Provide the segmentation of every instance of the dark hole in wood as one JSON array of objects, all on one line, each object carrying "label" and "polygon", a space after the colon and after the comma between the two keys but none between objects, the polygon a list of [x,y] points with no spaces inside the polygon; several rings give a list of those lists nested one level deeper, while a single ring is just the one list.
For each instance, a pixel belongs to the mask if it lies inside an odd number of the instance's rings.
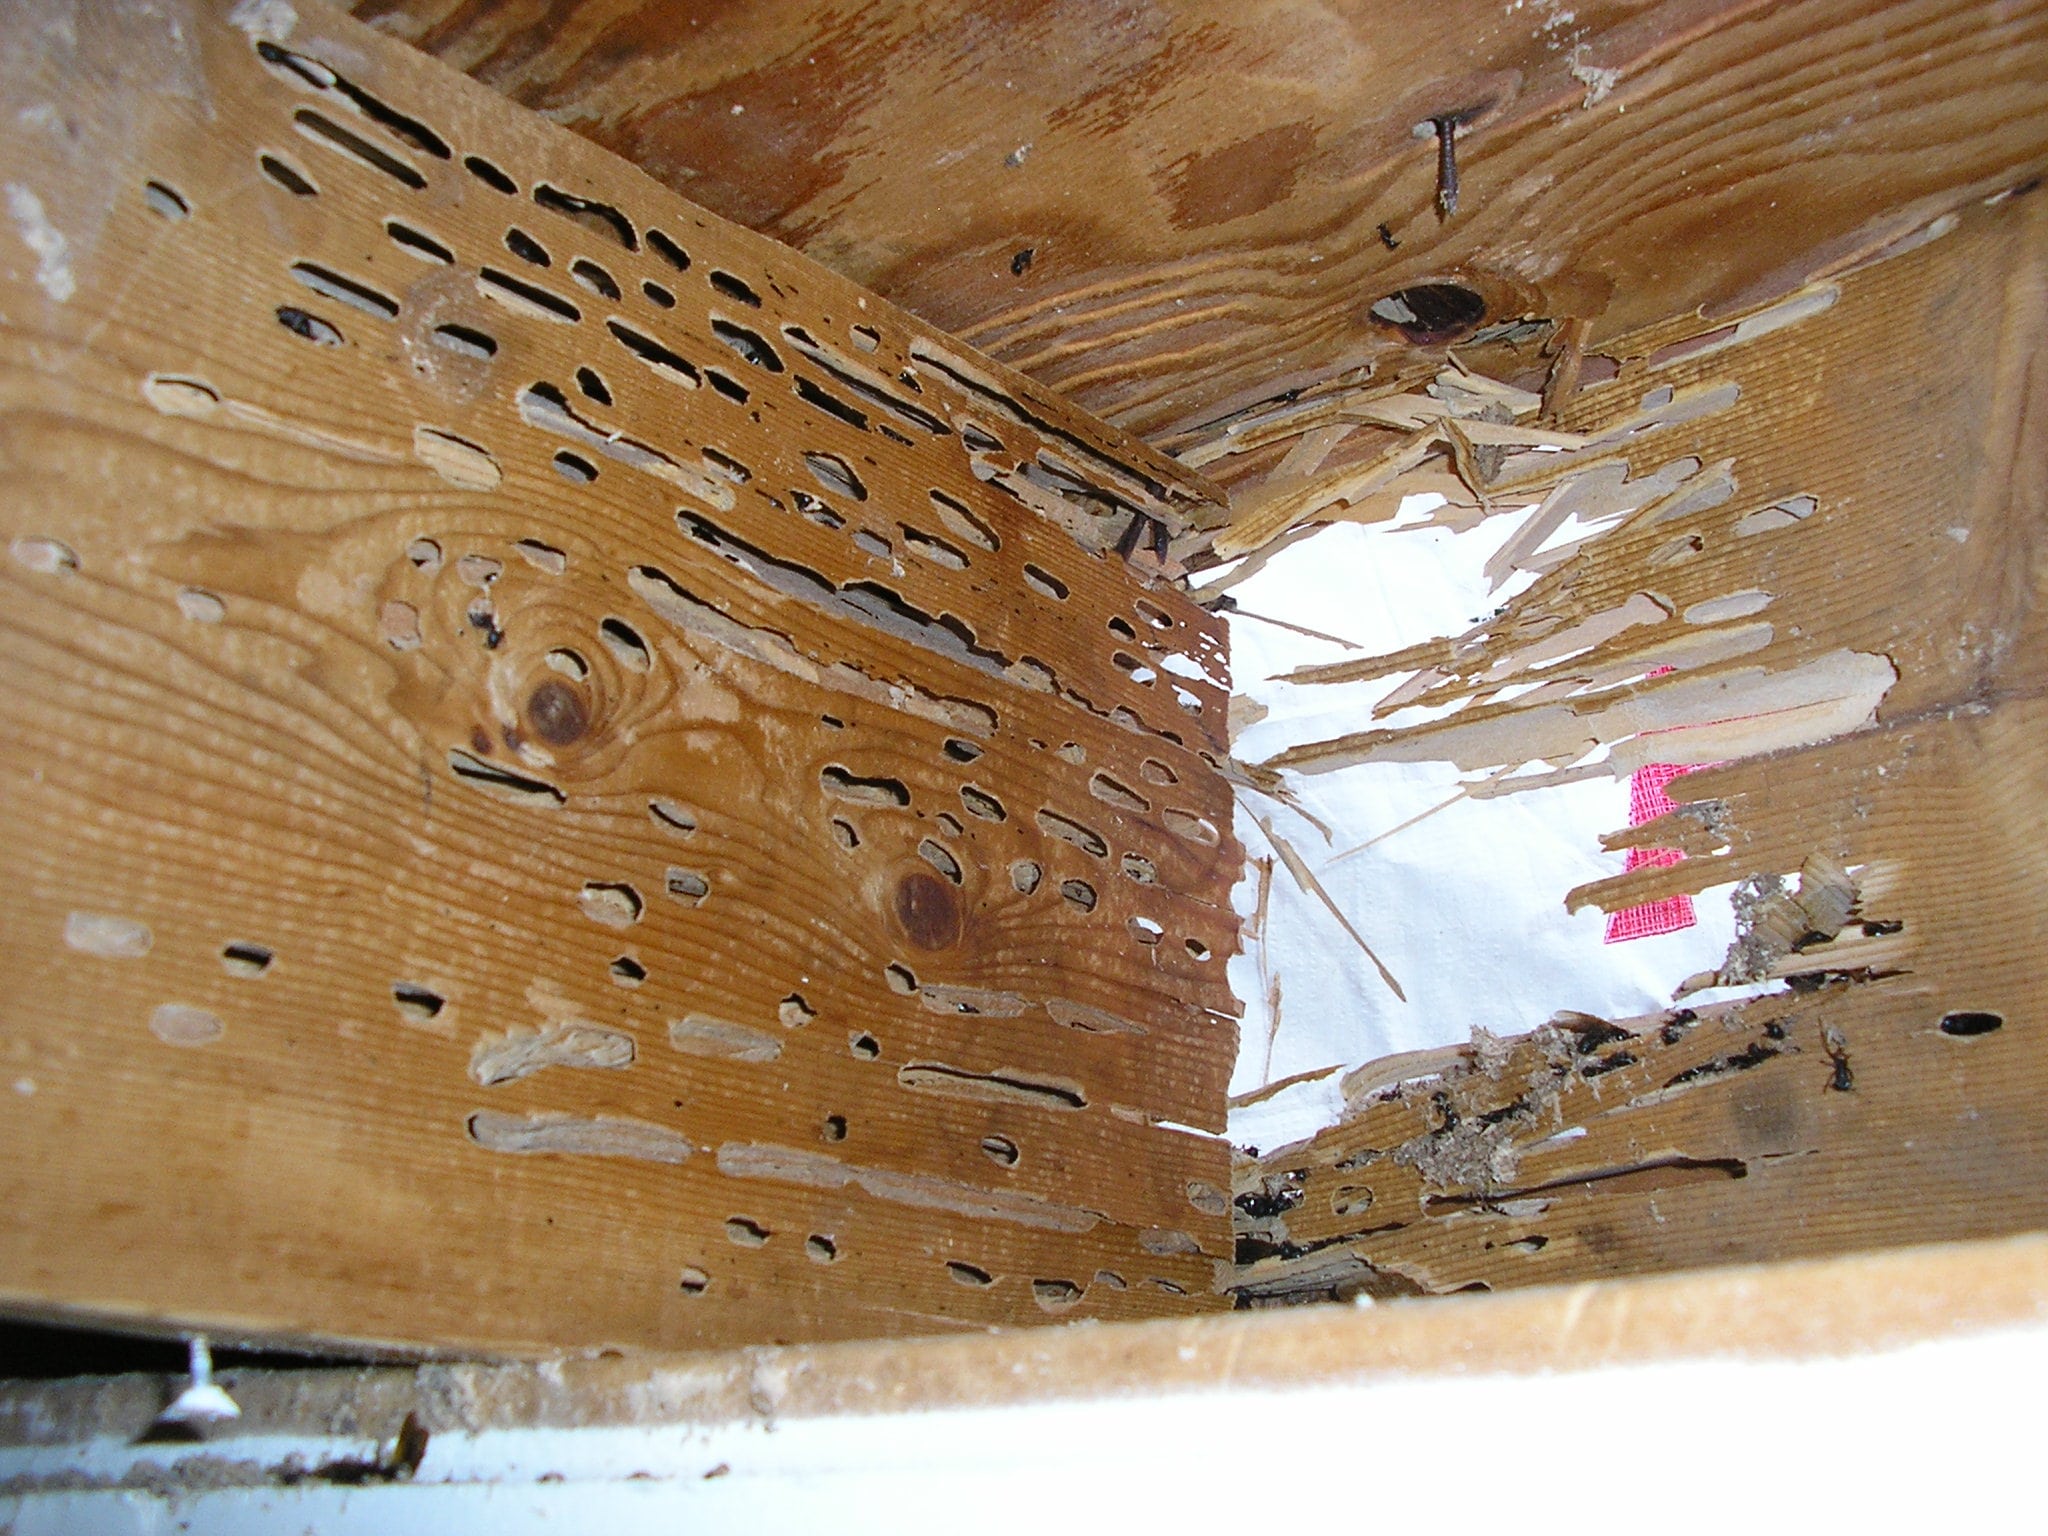
[{"label": "dark hole in wood", "polygon": [[651,664],[651,653],[645,641],[632,627],[616,617],[607,617],[600,623],[600,634],[608,646],[622,661],[638,670],[646,671]]},{"label": "dark hole in wood", "polygon": [[765,338],[755,331],[726,320],[714,318],[710,323],[713,333],[743,359],[770,372],[781,373],[784,367],[782,360]]},{"label": "dark hole in wood", "polygon": [[[559,805],[566,801],[566,795],[559,788],[542,780],[501,768],[459,749],[451,749],[449,756],[450,769],[458,778],[528,800]],[[487,750],[490,744],[479,730],[471,744]]]},{"label": "dark hole in wood", "polygon": [[631,221],[617,208],[598,200],[580,197],[542,182],[534,188],[533,198],[536,203],[613,240],[630,252],[638,249],[638,238]]},{"label": "dark hole in wood", "polygon": [[615,320],[607,321],[607,328],[619,343],[651,366],[667,369],[693,381],[702,378],[695,366],[669,348]]},{"label": "dark hole in wood", "polygon": [[697,823],[693,814],[675,801],[666,799],[657,799],[650,802],[648,809],[654,820],[676,832],[687,835],[697,831]]},{"label": "dark hole in wood", "polygon": [[596,467],[580,456],[567,450],[561,450],[554,455],[552,461],[557,473],[572,484],[588,484],[597,477]]},{"label": "dark hole in wood", "polygon": [[295,279],[314,292],[387,320],[395,318],[400,310],[397,301],[366,285],[323,266],[303,261],[294,263],[290,270]]},{"label": "dark hole in wood", "polygon": [[366,117],[409,146],[443,160],[451,159],[451,150],[441,136],[417,119],[405,114],[316,59],[289,50],[264,39],[255,45],[259,56],[267,65],[288,69],[318,89],[338,92]]},{"label": "dark hole in wood", "polygon": [[853,426],[866,431],[869,419],[866,414],[802,376],[795,379],[796,392],[799,398]]},{"label": "dark hole in wood", "polygon": [[392,995],[402,1014],[419,1019],[433,1019],[445,1008],[445,998],[430,989],[416,983],[399,982],[392,985]]},{"label": "dark hole in wood", "polygon": [[343,338],[341,332],[329,322],[304,310],[289,306],[280,306],[275,313],[280,324],[297,336],[320,345],[335,346],[342,344]]},{"label": "dark hole in wood", "polygon": [[857,501],[865,501],[869,494],[865,484],[847,461],[838,455],[821,452],[806,452],[803,457],[812,474],[825,489],[848,496]]},{"label": "dark hole in wood", "polygon": [[1371,317],[1395,328],[1410,342],[1420,345],[1441,343],[1469,334],[1486,318],[1485,300],[1477,292],[1455,283],[1442,282],[1420,284],[1395,291],[1370,306]]},{"label": "dark hole in wood", "polygon": [[719,269],[713,269],[709,275],[709,282],[716,291],[749,307],[760,308],[762,303],[760,296],[750,285],[735,275]]},{"label": "dark hole in wood", "polygon": [[489,286],[517,296],[553,316],[570,323],[581,322],[581,311],[574,304],[540,287],[523,281],[497,269],[486,267],[480,270],[480,281]]},{"label": "dark hole in wood", "polygon": [[747,484],[753,477],[753,472],[746,464],[715,448],[707,446],[702,451],[703,459],[738,484]]},{"label": "dark hole in wood", "polygon": [[436,343],[455,351],[481,358],[493,357],[497,350],[497,342],[488,334],[467,326],[452,323],[438,326],[433,334]]},{"label": "dark hole in wood", "polygon": [[648,246],[678,271],[687,271],[690,266],[690,258],[680,245],[659,228],[649,227],[645,232]]},{"label": "dark hole in wood", "polygon": [[829,794],[837,798],[881,805],[906,806],[910,805],[910,792],[902,781],[888,777],[863,777],[855,775],[841,765],[829,764],[820,771],[820,786]]},{"label": "dark hole in wood", "polygon": [[317,195],[317,189],[310,180],[293,166],[276,156],[267,153],[259,155],[259,167],[271,179],[294,195],[304,197]]},{"label": "dark hole in wood", "polygon": [[190,216],[190,207],[183,195],[166,183],[158,180],[150,180],[145,184],[144,197],[149,207],[160,216],[172,222],[182,221]]},{"label": "dark hole in wood", "polygon": [[1973,1037],[1995,1032],[2003,1027],[2004,1019],[2000,1014],[1981,1011],[1959,1011],[1946,1014],[1939,1023],[1941,1031],[1952,1036],[1963,1037]]},{"label": "dark hole in wood", "polygon": [[945,878],[954,885],[962,884],[963,871],[956,858],[945,847],[929,837],[921,841],[917,852]]},{"label": "dark hole in wood", "polygon": [[425,258],[441,264],[452,264],[454,256],[452,251],[435,239],[394,219],[386,219],[385,224],[386,232],[395,243]]},{"label": "dark hole in wood", "polygon": [[506,229],[504,244],[515,256],[536,266],[545,267],[551,266],[551,256],[538,240],[515,226]]},{"label": "dark hole in wood", "polygon": [[425,178],[412,166],[381,149],[310,108],[301,108],[294,115],[294,121],[310,135],[362,163],[387,175],[414,191],[425,187]]},{"label": "dark hole in wood", "polygon": [[516,195],[519,189],[513,179],[491,162],[478,155],[470,154],[464,157],[463,164],[472,175],[489,187],[505,195]]},{"label": "dark hole in wood", "polygon": [[752,1219],[735,1215],[725,1222],[726,1233],[730,1241],[739,1246],[756,1247],[764,1245],[772,1235],[771,1229]]},{"label": "dark hole in wood", "polygon": [[1021,568],[1025,583],[1049,598],[1062,601],[1069,597],[1069,589],[1066,583],[1034,564],[1028,562]]},{"label": "dark hole in wood", "polygon": [[223,965],[233,973],[243,975],[257,975],[267,970],[274,958],[274,952],[266,946],[244,941],[236,941],[225,945],[222,951]]},{"label": "dark hole in wood", "polygon": [[608,271],[589,259],[580,257],[571,262],[570,274],[587,288],[609,299],[616,300],[621,297],[621,291],[617,283]]}]

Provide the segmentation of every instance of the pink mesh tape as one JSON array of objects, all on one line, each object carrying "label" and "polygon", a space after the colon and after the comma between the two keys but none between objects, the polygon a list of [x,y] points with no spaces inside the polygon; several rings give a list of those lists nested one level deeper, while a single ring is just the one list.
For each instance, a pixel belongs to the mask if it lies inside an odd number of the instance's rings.
[{"label": "pink mesh tape", "polygon": [[[1697,920],[1691,896],[1678,895],[1616,911],[1609,916],[1604,939],[1609,944],[1678,931],[1693,926]],[[1630,826],[1640,826],[1677,808],[1667,791],[1670,783],[1691,768],[1654,762],[1636,770],[1630,780]],[[1676,850],[1634,848],[1627,851],[1625,869],[1631,871],[1646,866],[1670,866],[1683,861],[1684,855]]]}]

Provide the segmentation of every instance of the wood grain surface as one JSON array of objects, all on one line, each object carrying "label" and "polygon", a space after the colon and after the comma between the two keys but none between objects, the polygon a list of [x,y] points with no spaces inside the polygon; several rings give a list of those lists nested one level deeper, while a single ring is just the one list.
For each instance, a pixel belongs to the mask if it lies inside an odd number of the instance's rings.
[{"label": "wood grain surface", "polygon": [[[1736,0],[1290,4],[1099,4],[1045,0],[962,7],[903,4],[839,8],[756,0],[706,10],[633,0],[357,0],[356,13],[624,156],[723,215],[778,236],[1112,419],[1169,445],[1228,412],[1370,370],[1388,377],[1418,354],[1406,333],[1372,314],[1382,298],[1426,283],[1457,283],[1481,298],[1488,327],[1527,317],[1584,325],[1590,349],[1676,314],[1751,307],[1924,222],[1951,200],[2037,175],[2048,160],[2048,7],[1945,0],[1814,0],[1783,6]],[[1434,117],[1459,114],[1457,211],[1440,217]]]},{"label": "wood grain surface", "polygon": [[1231,790],[1216,771],[1228,677],[1220,623],[1147,574],[1149,550],[1211,495],[1200,479],[802,257],[689,204],[598,149],[338,12],[196,5],[159,13],[11,11],[0,29],[8,236],[0,253],[0,699],[0,1051],[0,1298],[10,1310],[416,1349],[517,1352],[881,1335],[1214,1308],[1213,1261],[1228,1253],[1221,1115],[1234,1044]]}]

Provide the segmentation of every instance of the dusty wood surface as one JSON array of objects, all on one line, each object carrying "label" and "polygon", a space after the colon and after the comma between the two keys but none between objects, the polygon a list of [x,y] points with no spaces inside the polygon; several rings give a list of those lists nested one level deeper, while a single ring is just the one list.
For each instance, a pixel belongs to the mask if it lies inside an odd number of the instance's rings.
[{"label": "dusty wood surface", "polygon": [[513,1352],[873,1335],[1202,1309],[1227,1236],[1220,1122],[1233,1045],[1230,791],[1214,770],[1227,684],[1219,623],[1109,551],[1140,518],[1138,561],[1208,495],[1199,479],[767,239],[734,228],[447,68],[334,12],[190,6],[161,13],[15,8],[0,26],[6,228],[0,241],[1,703],[0,1300],[15,1310],[429,1348]]},{"label": "dusty wood surface", "polygon": [[[1678,312],[1749,307],[1919,223],[1956,189],[1986,190],[2041,168],[2048,153],[2048,7],[1945,0],[1821,0],[1796,6],[1701,0],[1305,6],[1214,3],[1109,8],[1066,0],[986,6],[825,7],[761,0],[706,11],[637,0],[560,0],[538,7],[456,0],[358,0],[357,12],[624,156],[726,216],[779,236],[1124,425],[1164,440],[1252,403],[1373,368],[1397,372],[1413,349],[1370,311],[1382,297],[1424,282],[1458,282],[1483,298],[1488,324],[1528,315],[1586,325],[1590,349]],[[1458,209],[1439,218],[1436,142],[1420,125],[1441,114],[1470,114],[1457,133]]]},{"label": "dusty wood surface", "polygon": [[[1679,811],[1608,841],[1688,853],[1572,894],[1607,909],[1736,881],[1739,938],[1723,966],[1689,985],[1790,982],[1780,996],[1620,1023],[1570,1015],[1515,1041],[1481,1039],[1450,1067],[1412,1062],[1353,1074],[1347,1123],[1240,1169],[1240,1294],[1253,1299],[1506,1285],[2011,1232],[2048,1224],[2042,1084],[2043,741],[2040,526],[2048,507],[2048,203],[2018,195],[1938,220],[1886,258],[1703,336],[1671,323],[1630,339],[1616,379],[1576,390],[1555,413],[1578,446],[1416,466],[1452,487],[1441,520],[1520,515],[1532,534],[1509,565],[1544,574],[1469,636],[1300,676],[1307,682],[1406,676],[1381,702],[1457,705],[1441,719],[1292,749],[1277,761],[1314,773],[1361,761],[1432,758],[1499,773],[1541,759],[1549,773],[1625,773],[1642,760],[1708,765],[1671,786]],[[1317,516],[1390,516],[1381,497]]]},{"label": "dusty wood surface", "polygon": [[[1669,1276],[1635,1277],[1491,1296],[1176,1319],[988,1336],[714,1352],[685,1358],[602,1359],[496,1366],[457,1364],[408,1369],[225,1372],[221,1378],[244,1410],[239,1435],[395,1437],[409,1414],[430,1434],[466,1434],[521,1427],[696,1426],[1216,1391],[1278,1392],[1401,1377],[1562,1372],[1686,1359],[1800,1359],[1848,1355],[2039,1324],[2048,1317],[2048,1240],[2037,1236]],[[128,1376],[0,1385],[0,1447],[59,1446],[108,1437],[131,1442],[148,1428],[164,1402],[160,1377]],[[219,1445],[216,1457],[235,1458],[237,1435]]]}]

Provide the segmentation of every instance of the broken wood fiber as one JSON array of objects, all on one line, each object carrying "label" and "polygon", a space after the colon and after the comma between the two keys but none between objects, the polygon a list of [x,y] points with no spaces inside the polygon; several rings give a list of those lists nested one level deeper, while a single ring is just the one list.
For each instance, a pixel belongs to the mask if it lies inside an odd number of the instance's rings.
[{"label": "broken wood fiber", "polygon": [[[1343,1123],[1237,1166],[1238,1255],[1224,1282],[1248,1306],[1365,1294],[1430,1294],[2009,1234],[2047,1222],[2037,1020],[2048,982],[2034,933],[2043,919],[2040,806],[2022,787],[2040,770],[2040,573],[2023,558],[2048,510],[2040,367],[2048,209],[2002,195],[1951,211],[1823,285],[1718,325],[1681,317],[1617,341],[1618,377],[1559,404],[1557,426],[1594,446],[1504,462],[1520,505],[1570,495],[1591,515],[1565,555],[1473,631],[1394,656],[1338,662],[1294,681],[1371,690],[1362,712],[1449,705],[1416,726],[1383,725],[1285,754],[1279,763],[1318,772],[1361,761],[1447,760],[1488,777],[1470,792],[1492,796],[1663,761],[1702,764],[1672,786],[1677,810],[1605,843],[1685,852],[1570,892],[1569,904],[1608,910],[1731,886],[1738,934],[1722,966],[1681,982],[1673,1007],[1638,1019],[1563,1014],[1528,1034],[1363,1066],[1347,1076]],[[1914,389],[1872,393],[1864,383],[1912,356]],[[1750,1000],[1686,1006],[1700,988],[1756,987]]]}]

